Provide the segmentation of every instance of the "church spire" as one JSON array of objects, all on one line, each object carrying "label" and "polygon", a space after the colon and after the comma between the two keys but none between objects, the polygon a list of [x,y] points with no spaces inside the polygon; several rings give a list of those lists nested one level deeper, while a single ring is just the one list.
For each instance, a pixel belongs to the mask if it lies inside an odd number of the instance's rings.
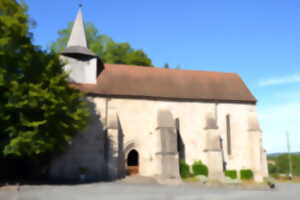
[{"label": "church spire", "polygon": [[67,47],[74,46],[79,46],[87,48],[87,43],[85,31],[83,20],[83,18],[81,8],[82,7],[80,4],[79,8],[75,21],[72,28],[71,34],[69,40],[67,44]]},{"label": "church spire", "polygon": [[96,84],[97,80],[98,72],[100,72],[100,69],[98,69],[101,65],[100,58],[95,54],[87,48],[87,43],[82,14],[81,8],[79,8],[75,21],[73,25],[70,37],[66,48],[61,52],[62,58],[66,64],[63,69],[68,72],[69,76],[69,81],[77,83],[90,84]]}]

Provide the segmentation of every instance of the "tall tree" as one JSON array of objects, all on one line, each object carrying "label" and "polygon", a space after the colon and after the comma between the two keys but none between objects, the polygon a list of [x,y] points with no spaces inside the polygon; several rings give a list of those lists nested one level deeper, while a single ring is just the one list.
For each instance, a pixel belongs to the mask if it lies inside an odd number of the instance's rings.
[{"label": "tall tree", "polygon": [[33,157],[54,152],[63,151],[76,132],[84,127],[87,123],[88,113],[86,105],[82,100],[83,95],[77,90],[70,88],[66,80],[66,75],[63,71],[63,67],[57,55],[45,52],[32,44],[32,35],[29,31],[29,22],[25,6],[20,4],[15,0],[1,0],[0,3],[0,131],[0,157]]},{"label": "tall tree", "polygon": [[177,65],[175,69],[181,69],[181,66],[179,65]]},{"label": "tall tree", "polygon": [[164,65],[164,69],[165,67],[166,69],[170,68],[168,63],[165,63]]},{"label": "tall tree", "polygon": [[[104,63],[119,64],[137,65],[144,66],[152,66],[152,60],[147,56],[143,50],[136,50],[131,47],[129,43],[118,43],[112,40],[112,38],[104,34],[100,34],[96,27],[91,23],[86,23],[85,26],[87,40],[89,48],[95,53],[102,59]],[[69,23],[67,28],[58,31],[58,37],[56,41],[51,44],[50,48],[56,52],[60,52],[66,47],[71,31],[72,27],[72,23]]]}]

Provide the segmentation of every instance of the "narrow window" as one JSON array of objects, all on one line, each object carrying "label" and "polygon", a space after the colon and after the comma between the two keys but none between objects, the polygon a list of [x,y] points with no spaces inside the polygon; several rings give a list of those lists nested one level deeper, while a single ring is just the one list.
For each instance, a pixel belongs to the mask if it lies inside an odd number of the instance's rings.
[{"label": "narrow window", "polygon": [[227,139],[227,151],[228,155],[231,155],[232,151],[231,146],[231,134],[230,119],[230,115],[226,115],[226,123]]},{"label": "narrow window", "polygon": [[182,138],[180,131],[180,123],[179,118],[176,118],[176,124],[177,140],[177,148],[179,156],[179,161],[185,161],[185,145]]}]

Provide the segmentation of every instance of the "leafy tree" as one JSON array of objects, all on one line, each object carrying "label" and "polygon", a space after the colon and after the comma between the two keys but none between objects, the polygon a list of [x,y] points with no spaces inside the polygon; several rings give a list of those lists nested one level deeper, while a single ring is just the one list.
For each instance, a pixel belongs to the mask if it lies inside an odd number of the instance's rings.
[{"label": "leafy tree", "polygon": [[164,69],[165,67],[166,69],[170,68],[168,63],[165,63],[164,65]]},{"label": "leafy tree", "polygon": [[66,75],[63,71],[63,67],[57,55],[45,52],[32,44],[32,37],[29,31],[29,22],[25,6],[20,4],[15,0],[1,0],[0,5],[0,111],[0,157],[25,157],[30,158],[63,150],[76,132],[85,126],[87,121],[88,115],[86,104],[82,99],[83,95],[78,91],[69,87],[66,79]]},{"label": "leafy tree", "polygon": [[[275,158],[275,162],[278,169],[278,172],[284,174],[288,174],[289,172],[289,158],[288,154],[282,154]],[[292,169],[293,175],[295,175],[300,176],[300,155],[291,155],[292,165]]]},{"label": "leafy tree", "polygon": [[279,171],[278,167],[274,164],[272,163],[268,163],[268,169],[270,174],[275,174],[279,172]]},{"label": "leafy tree", "polygon": [[[87,40],[89,48],[95,53],[102,59],[104,63],[119,64],[137,65],[144,66],[152,66],[152,62],[150,58],[145,54],[143,50],[135,50],[127,43],[118,43],[113,41],[111,37],[103,34],[100,34],[96,27],[91,23],[86,23],[85,26]],[[66,46],[70,35],[73,23],[69,23],[67,28],[58,31],[59,36],[57,40],[51,44],[51,49],[55,51],[55,52],[59,52],[63,50]]]}]

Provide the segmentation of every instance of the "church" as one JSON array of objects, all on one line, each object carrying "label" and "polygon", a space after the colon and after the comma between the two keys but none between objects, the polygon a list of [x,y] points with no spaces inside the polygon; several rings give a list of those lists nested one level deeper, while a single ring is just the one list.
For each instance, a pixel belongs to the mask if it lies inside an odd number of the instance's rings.
[{"label": "church", "polygon": [[238,74],[232,73],[171,69],[103,63],[99,57],[88,48],[81,9],[77,14],[67,46],[61,53],[61,58],[65,64],[64,68],[69,74],[70,85],[86,93],[91,112],[91,116],[88,126],[75,136],[65,152],[52,161],[49,171],[49,176],[54,179],[77,180],[83,172],[89,180],[113,180],[136,174],[143,176],[155,177],[159,179],[180,180],[179,162],[183,161],[190,165],[194,162],[201,160],[209,169],[208,178],[213,179],[223,179],[225,170],[231,170],[252,169],[255,181],[262,181],[264,177],[268,176],[266,153],[262,145],[262,135],[257,116],[256,105],[257,101]]}]

